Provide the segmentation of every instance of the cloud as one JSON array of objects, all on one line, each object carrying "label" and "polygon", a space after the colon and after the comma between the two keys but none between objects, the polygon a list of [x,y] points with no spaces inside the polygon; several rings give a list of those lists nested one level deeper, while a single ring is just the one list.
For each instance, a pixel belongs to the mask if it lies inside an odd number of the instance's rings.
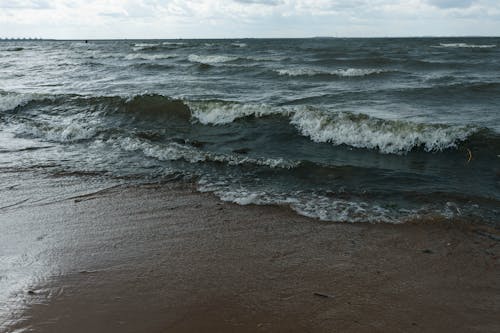
[{"label": "cloud", "polygon": [[474,0],[428,0],[429,4],[439,8],[445,9],[450,8],[466,8],[471,6],[474,2]]},{"label": "cloud", "polygon": [[239,3],[248,4],[260,4],[274,6],[282,3],[282,1],[278,0],[232,0]]},{"label": "cloud", "polygon": [[0,0],[0,8],[11,9],[17,8],[34,9],[48,9],[52,7],[48,1],[42,0]]},{"label": "cloud", "polygon": [[496,0],[49,0],[0,0],[0,37],[40,35],[45,37],[68,38],[127,38],[254,37],[301,37],[319,35],[364,36],[453,35],[467,34],[490,35],[500,30],[500,1]]}]

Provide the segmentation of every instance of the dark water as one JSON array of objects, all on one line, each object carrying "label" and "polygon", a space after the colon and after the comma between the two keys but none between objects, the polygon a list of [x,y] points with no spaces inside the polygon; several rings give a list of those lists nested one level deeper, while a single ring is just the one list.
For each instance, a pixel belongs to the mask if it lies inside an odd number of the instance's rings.
[{"label": "dark water", "polygon": [[243,204],[287,204],[301,214],[333,221],[396,222],[432,218],[477,220],[498,226],[500,201],[500,38],[425,39],[328,39],[260,40],[92,41],[88,43],[73,41],[0,42],[0,170],[26,170],[43,167],[47,173],[91,173],[144,180],[169,178],[175,175],[196,177],[200,190],[214,192],[223,199]]}]

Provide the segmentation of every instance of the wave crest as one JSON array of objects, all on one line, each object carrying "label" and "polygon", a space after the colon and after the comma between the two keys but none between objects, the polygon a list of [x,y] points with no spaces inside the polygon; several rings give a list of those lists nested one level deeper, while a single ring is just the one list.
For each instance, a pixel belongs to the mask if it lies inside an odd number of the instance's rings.
[{"label": "wave crest", "polygon": [[478,44],[458,43],[440,43],[439,47],[450,48],[494,48],[498,45],[494,44]]},{"label": "wave crest", "polygon": [[[456,148],[459,143],[467,139],[480,130],[472,126],[458,126],[439,124],[426,124],[407,121],[381,119],[362,114],[343,112],[334,112],[330,110],[303,106],[276,106],[261,104],[240,103],[216,100],[210,101],[194,101],[175,99],[161,95],[147,94],[128,97],[112,97],[52,96],[59,103],[70,103],[76,106],[87,105],[103,105],[100,109],[112,114],[116,112],[129,114],[135,120],[161,122],[180,122],[186,125],[194,121],[207,125],[222,125],[231,123],[241,118],[252,117],[280,116],[288,120],[301,134],[316,142],[326,142],[336,145],[345,145],[357,148],[375,149],[385,154],[403,154],[420,147],[428,152],[442,151],[449,148]],[[12,110],[19,106],[27,105],[40,99],[52,103],[48,97],[32,96],[28,94],[0,93],[0,111]],[[63,125],[69,129],[65,133],[63,129],[56,130],[59,136],[55,141],[68,141],[86,139],[96,134],[91,131],[70,128],[68,123]],[[54,138],[54,135],[47,134],[42,136]]]},{"label": "wave crest", "polygon": [[213,64],[229,62],[237,60],[238,58],[234,56],[214,55],[200,55],[192,54],[187,57],[190,62],[204,64],[209,65]]},{"label": "wave crest", "polygon": [[308,107],[272,107],[267,105],[251,104],[241,104],[216,101],[211,102],[188,102],[192,117],[203,124],[221,125],[230,123],[238,119],[246,117],[262,117],[272,115],[277,115],[289,117],[290,123],[296,127],[301,134],[316,142],[327,142],[336,145],[346,145],[357,148],[375,149],[385,154],[404,154],[415,148],[421,147],[428,152],[442,151],[449,148],[455,148],[459,142],[466,140],[470,135],[476,132],[478,128],[463,126],[453,126],[438,124],[424,124],[407,121],[389,120],[371,117],[364,114],[357,114],[346,112],[328,112]]},{"label": "wave crest", "polygon": [[17,107],[21,107],[26,105],[34,101],[49,99],[54,99],[49,96],[40,94],[26,93],[20,93],[6,92],[0,91],[0,112],[10,111],[16,109]]},{"label": "wave crest", "polygon": [[190,163],[209,162],[214,162],[223,163],[234,166],[239,165],[250,164],[275,168],[289,169],[298,166],[300,162],[289,161],[282,158],[260,158],[242,157],[235,154],[225,154],[203,151],[191,146],[185,145],[179,143],[173,142],[166,144],[156,144],[135,138],[127,137],[122,139],[114,139],[111,143],[127,151],[141,151],[147,156],[166,161],[184,160]]},{"label": "wave crest", "polygon": [[457,146],[457,142],[463,141],[477,129],[461,126],[451,126],[435,124],[423,124],[406,121],[386,120],[371,117],[367,115],[343,112],[328,114],[306,108],[298,111],[293,114],[291,121],[303,135],[310,137],[314,142],[327,142],[337,145],[346,145],[359,148],[377,149],[383,153],[403,154],[417,147],[422,147],[427,151],[441,151],[448,148],[453,148]]},{"label": "wave crest", "polygon": [[129,54],[125,56],[126,61],[127,60],[158,60],[175,58],[178,55],[170,54],[151,54],[137,53],[135,54]]},{"label": "wave crest", "polygon": [[359,77],[366,76],[375,75],[388,72],[381,69],[374,69],[352,68],[332,70],[327,70],[311,68],[295,68],[293,69],[280,69],[275,71],[280,75],[293,77],[298,76],[313,76],[326,75],[342,77]]},{"label": "wave crest", "polygon": [[237,119],[252,116],[257,117],[261,117],[274,114],[282,114],[287,112],[281,109],[272,107],[264,104],[243,104],[220,101],[201,101],[199,102],[187,102],[193,116],[196,120],[205,125],[211,124],[215,125],[219,125],[231,123]]}]

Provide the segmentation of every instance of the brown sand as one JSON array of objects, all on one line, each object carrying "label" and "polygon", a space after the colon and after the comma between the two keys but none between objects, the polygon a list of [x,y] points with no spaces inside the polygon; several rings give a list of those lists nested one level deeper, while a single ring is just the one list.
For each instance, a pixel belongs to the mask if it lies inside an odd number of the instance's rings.
[{"label": "brown sand", "polygon": [[38,206],[34,205],[0,211],[0,250],[23,259],[21,264],[13,268],[3,262],[4,280],[13,276],[13,270],[27,282],[9,300],[4,312],[3,329],[7,332],[22,328],[35,332],[393,332],[500,332],[500,291],[499,242],[485,234],[444,222],[424,225],[384,225],[324,223],[302,217],[283,207],[239,206],[221,202],[211,195],[198,193],[190,184],[173,183],[169,184],[117,187],[99,193]]}]

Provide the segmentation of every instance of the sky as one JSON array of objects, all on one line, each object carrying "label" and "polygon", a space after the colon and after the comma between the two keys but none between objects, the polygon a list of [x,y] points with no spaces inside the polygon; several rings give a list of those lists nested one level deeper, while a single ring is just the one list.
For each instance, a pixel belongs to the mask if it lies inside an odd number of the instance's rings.
[{"label": "sky", "polygon": [[242,38],[335,36],[340,37],[432,36],[500,36],[500,0],[303,0],[98,0],[0,0],[0,38],[18,38],[29,37],[65,39],[158,38]]}]

